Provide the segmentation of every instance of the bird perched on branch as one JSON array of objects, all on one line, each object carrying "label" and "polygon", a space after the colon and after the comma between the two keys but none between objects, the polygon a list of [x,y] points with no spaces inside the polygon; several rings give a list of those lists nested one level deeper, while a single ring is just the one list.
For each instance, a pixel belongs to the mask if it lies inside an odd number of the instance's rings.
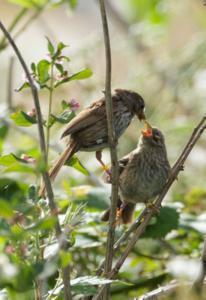
[{"label": "bird perched on branch", "polygon": [[[49,171],[50,179],[53,181],[56,177],[62,166],[78,151],[95,151],[97,160],[101,163],[106,171],[106,167],[101,159],[101,150],[109,146],[108,141],[108,134],[106,110],[105,101],[105,97],[104,97],[98,101],[94,102],[87,108],[78,114],[67,126],[63,132],[61,138],[63,138],[70,135],[70,139],[68,144],[65,149]],[[113,110],[114,126],[117,140],[120,137],[128,126],[135,115],[139,118],[139,120],[145,119],[144,111],[145,105],[143,98],[138,93],[128,90],[120,89],[116,89],[115,93],[112,97]],[[40,189],[40,196],[43,196],[45,192],[45,186],[43,183]]]},{"label": "bird perched on branch", "polygon": [[[170,169],[170,165],[168,161],[164,137],[162,133],[159,129],[150,126],[146,121],[146,128],[142,132],[137,148],[119,161],[119,169],[120,173],[119,180],[119,199],[117,213],[117,222],[125,224],[131,222],[136,203],[144,203],[147,205],[151,204],[154,199],[163,189],[169,175]],[[108,221],[110,212],[110,207],[102,216],[102,221]],[[109,179],[108,182],[112,182]]]}]

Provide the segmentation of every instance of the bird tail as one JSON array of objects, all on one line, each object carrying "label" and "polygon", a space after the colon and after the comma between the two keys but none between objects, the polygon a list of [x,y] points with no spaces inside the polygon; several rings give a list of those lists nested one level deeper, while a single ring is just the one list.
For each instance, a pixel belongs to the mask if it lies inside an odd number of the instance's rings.
[{"label": "bird tail", "polygon": [[[119,219],[120,223],[125,224],[131,223],[135,207],[135,204],[131,203],[126,203],[128,204],[125,204],[121,211],[121,216],[120,214]],[[108,208],[104,213],[101,218],[101,220],[107,222],[109,220],[110,212],[110,208]],[[119,198],[117,209],[117,214],[118,212],[118,211],[121,207],[122,202],[121,201]]]},{"label": "bird tail", "polygon": [[[51,181],[53,182],[58,174],[62,166],[77,152],[78,148],[79,148],[77,143],[75,141],[71,140],[64,151],[62,153],[56,161],[49,171],[49,176]],[[40,187],[39,194],[40,197],[44,197],[45,195],[45,191],[46,189],[45,184],[46,183],[42,182]]]}]

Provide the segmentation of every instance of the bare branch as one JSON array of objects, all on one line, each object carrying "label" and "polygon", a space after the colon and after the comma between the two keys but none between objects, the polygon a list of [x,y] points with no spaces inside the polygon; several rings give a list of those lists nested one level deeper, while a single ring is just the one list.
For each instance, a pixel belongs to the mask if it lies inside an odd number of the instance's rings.
[{"label": "bare branch", "polygon": [[170,294],[175,291],[178,287],[186,287],[191,286],[191,283],[181,283],[181,284],[177,282],[173,282],[165,286],[159,287],[159,288],[147,293],[146,294],[141,296],[137,298],[134,298],[134,300],[158,300],[160,296],[166,296]]},{"label": "bare branch", "polygon": [[[30,84],[32,94],[35,107],[37,114],[37,123],[39,135],[39,139],[42,158],[46,167],[47,158],[46,160],[46,147],[43,126],[42,117],[39,99],[38,92],[37,88],[32,78],[25,62],[21,54],[14,41],[0,20],[0,27],[8,41],[12,47],[20,62],[24,70]],[[47,192],[51,214],[56,215],[57,209],[54,199],[54,197],[50,179],[48,174],[46,171],[42,173]],[[64,287],[65,299],[68,300],[72,299],[70,285],[70,269],[69,265],[63,269],[63,279]],[[55,230],[56,232],[56,236],[58,240],[62,237],[62,233],[59,221],[57,215],[56,220]],[[66,248],[66,239],[65,242],[61,248]]]},{"label": "bare branch", "polygon": [[206,237],[205,235],[203,249],[202,253],[201,264],[202,264],[199,276],[198,277],[194,283],[194,289],[196,289],[200,291],[203,285],[204,279],[206,275]]},{"label": "bare branch", "polygon": [[[111,203],[111,211],[109,219],[109,223],[107,240],[106,253],[106,258],[104,268],[105,277],[110,272],[112,267],[113,253],[113,248],[115,236],[115,229],[116,211],[118,199],[118,171],[119,173],[118,166],[118,160],[116,150],[116,139],[113,118],[113,109],[111,93],[111,68],[112,70],[111,61],[111,52],[110,43],[109,32],[106,13],[105,7],[104,0],[99,0],[102,22],[104,38],[105,49],[106,63],[105,90],[106,111],[107,115],[108,138],[110,149],[110,153],[112,168],[112,180]],[[109,291],[109,284],[106,289],[106,293],[104,298],[107,299]]]},{"label": "bare branch", "polygon": [[14,56],[12,56],[10,57],[9,66],[8,76],[7,89],[7,98],[6,100],[7,104],[7,108],[10,112],[13,108],[12,98],[13,84],[13,72],[14,60]]}]

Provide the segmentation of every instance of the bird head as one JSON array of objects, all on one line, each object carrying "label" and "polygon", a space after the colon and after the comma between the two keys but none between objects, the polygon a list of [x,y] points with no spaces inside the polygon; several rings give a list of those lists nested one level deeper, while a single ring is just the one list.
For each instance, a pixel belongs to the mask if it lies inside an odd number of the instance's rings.
[{"label": "bird head", "polygon": [[162,133],[158,128],[154,127],[152,127],[145,119],[145,125],[143,130],[142,131],[142,141],[143,145],[147,145],[159,147],[165,147],[164,137]]},{"label": "bird head", "polygon": [[122,89],[116,89],[115,91],[118,96],[125,99],[128,106],[132,113],[137,115],[137,116],[140,121],[145,120],[145,112],[144,114],[145,108],[145,104],[144,100],[141,95],[133,91]]}]

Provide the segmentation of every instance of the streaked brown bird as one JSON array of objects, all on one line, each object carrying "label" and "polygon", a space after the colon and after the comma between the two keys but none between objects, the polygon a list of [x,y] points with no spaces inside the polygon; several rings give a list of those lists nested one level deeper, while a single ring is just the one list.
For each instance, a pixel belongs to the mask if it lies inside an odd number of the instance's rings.
[{"label": "streaked brown bird", "polygon": [[[170,165],[168,161],[164,137],[162,133],[159,129],[152,127],[146,121],[146,128],[142,132],[139,142],[136,149],[121,159],[119,162],[120,175],[119,180],[119,199],[117,213],[117,222],[120,223],[126,224],[132,221],[133,212],[137,203],[144,203],[147,205],[151,204],[155,197],[162,191],[169,175],[170,169]],[[108,221],[110,212],[109,208],[102,216],[102,221]]]},{"label": "streaked brown bird", "polygon": [[[77,151],[96,151],[96,158],[102,165],[106,169],[105,165],[101,159],[101,150],[108,146],[108,134],[105,101],[105,96],[101,99],[93,103],[77,115],[66,127],[61,137],[62,138],[70,135],[70,139],[65,149],[49,171],[50,178],[53,182],[61,168]],[[128,90],[120,89],[116,89],[115,93],[112,97],[114,121],[114,126],[117,139],[120,137],[128,126],[135,115],[139,118],[139,120],[145,119],[144,111],[145,105],[143,98],[138,93]],[[45,192],[45,187],[43,183],[40,189],[40,196],[43,196]]]}]

